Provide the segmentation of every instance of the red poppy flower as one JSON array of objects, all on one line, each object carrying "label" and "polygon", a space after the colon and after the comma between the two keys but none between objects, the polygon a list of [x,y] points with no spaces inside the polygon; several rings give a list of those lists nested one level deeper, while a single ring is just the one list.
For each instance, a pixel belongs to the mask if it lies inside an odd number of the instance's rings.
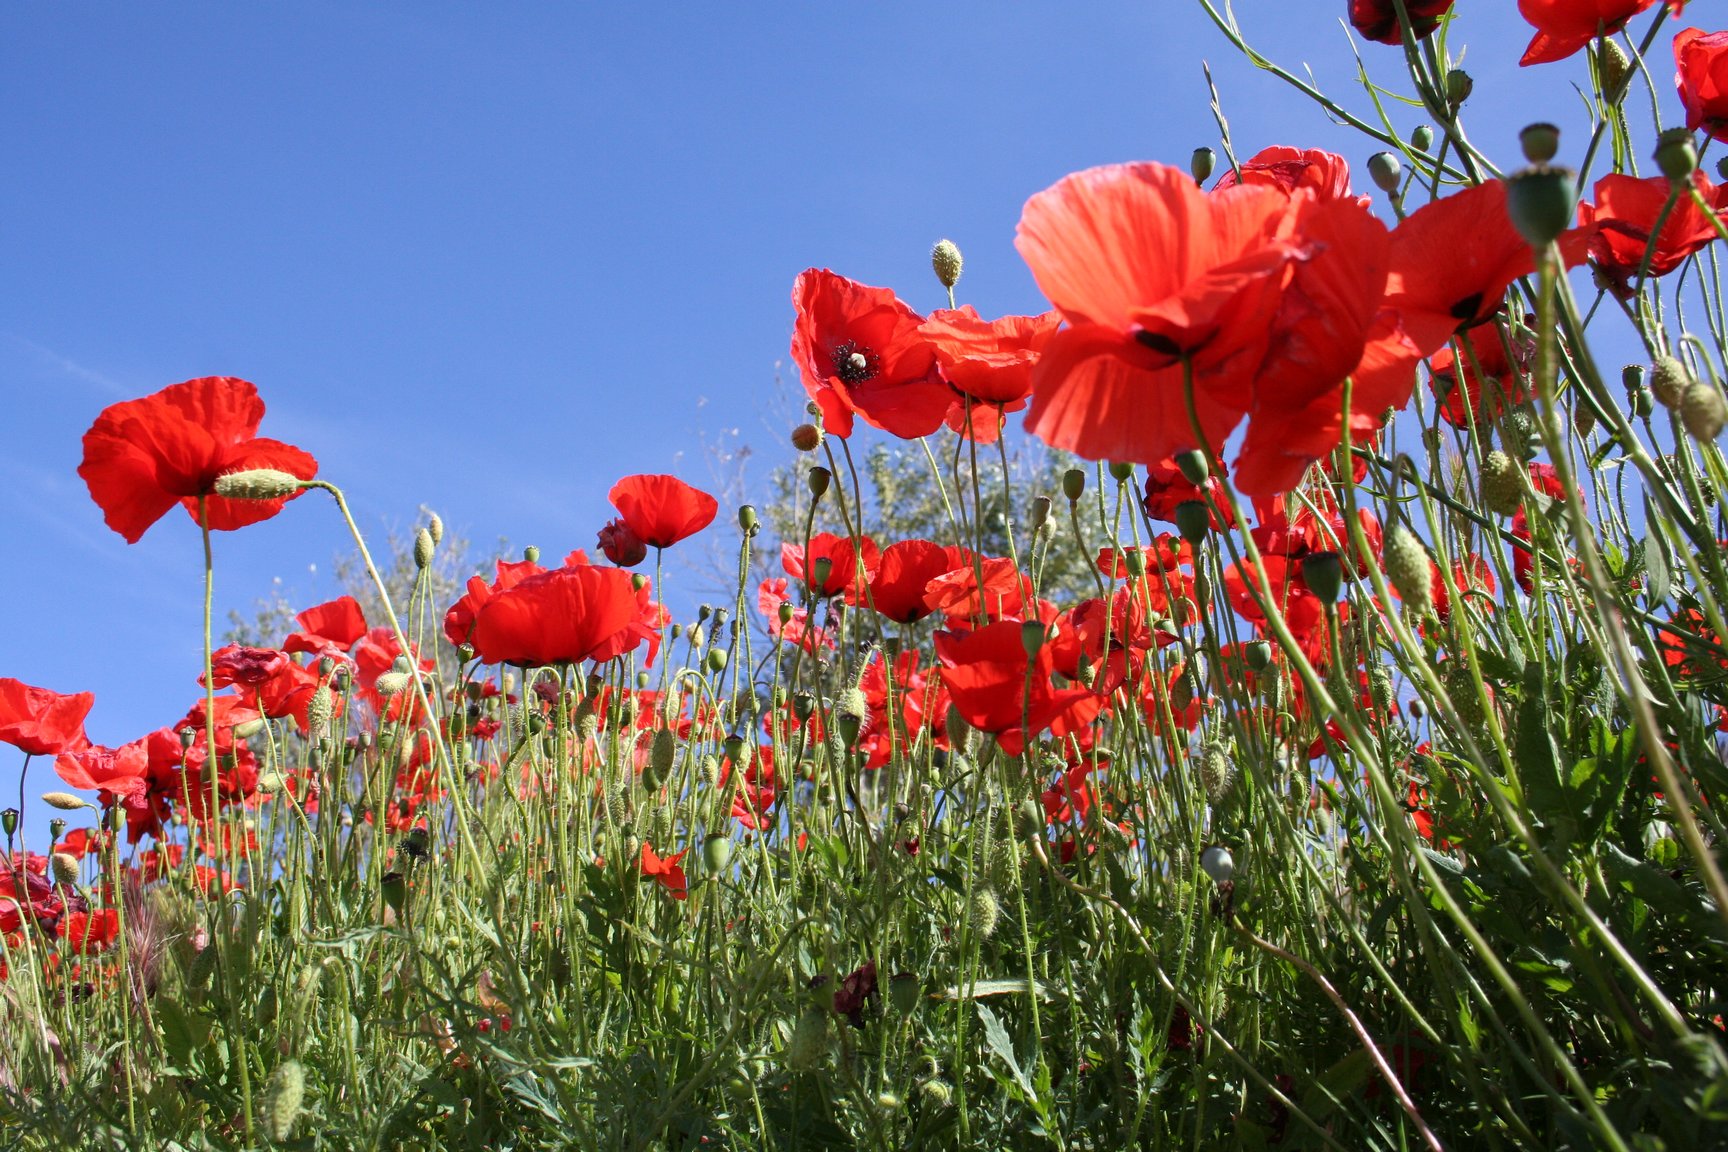
[{"label": "red poppy flower", "polygon": [[287,637],[282,644],[283,651],[290,653],[312,653],[321,658],[345,659],[350,649],[368,630],[363,611],[354,597],[345,595],[336,599],[304,610],[295,617],[301,628]]},{"label": "red poppy flower", "polygon": [[93,745],[80,750],[61,754],[56,758],[55,769],[60,778],[73,789],[102,791],[105,800],[113,796],[128,797],[140,792],[145,788],[149,770],[149,757],[146,739],[139,739],[116,749]]},{"label": "red poppy flower", "polygon": [[67,914],[59,924],[59,934],[73,953],[85,955],[96,954],[107,950],[117,940],[119,929],[119,915],[117,909],[108,908],[91,911],[74,911]]},{"label": "red poppy flower", "polygon": [[759,586],[758,606],[766,619],[767,629],[770,637],[813,653],[822,648],[835,648],[837,643],[834,637],[827,629],[810,625],[808,610],[791,605],[786,577],[764,579]]},{"label": "red poppy flower", "polygon": [[532,576],[490,597],[475,614],[471,643],[483,662],[530,666],[610,660],[658,636],[648,619],[651,612],[648,585],[635,589],[631,575],[621,569],[577,565]]},{"label": "red poppy flower", "polygon": [[[1580,204],[1580,224],[1592,230],[1588,253],[1617,297],[1628,300],[1641,268],[1652,278],[1666,275],[1718,237],[1712,221],[1683,191],[1664,221],[1654,249],[1650,245],[1651,231],[1670,199],[1671,181],[1661,176],[1645,179],[1610,173],[1594,185],[1595,203]],[[1718,189],[1700,172],[1695,172],[1692,181],[1717,214],[1728,210],[1728,186]]]},{"label": "red poppy flower", "polygon": [[1040,649],[1036,657],[1028,657],[1022,637],[1022,623],[1006,620],[964,633],[937,632],[933,641],[941,664],[941,678],[958,713],[974,728],[996,734],[1005,752],[1017,755],[1027,735],[1035,736],[1062,719],[1071,726],[1083,724],[1096,715],[1104,700],[1083,687],[1057,689],[1051,681],[1052,657],[1048,645]]},{"label": "red poppy flower", "polygon": [[[1372,41],[1395,46],[1403,44],[1396,6],[1392,0],[1349,0],[1349,20],[1359,34]],[[1419,38],[1427,36],[1437,28],[1441,17],[1451,8],[1453,0],[1407,0],[1405,5],[1413,36]]]},{"label": "red poppy flower", "polygon": [[[1519,63],[1523,66],[1553,62],[1567,58],[1588,45],[1600,35],[1609,35],[1619,32],[1631,17],[1654,6],[1658,0],[1519,0],[1520,14],[1537,30]],[[1675,0],[1671,6],[1677,13],[1683,5],[1684,0]]]},{"label": "red poppy flower", "polygon": [[688,850],[663,858],[657,855],[650,845],[644,842],[641,847],[640,871],[645,879],[652,879],[664,886],[676,900],[685,900],[687,896],[687,877],[679,863]]},{"label": "red poppy flower", "polygon": [[925,602],[925,594],[931,581],[970,563],[970,553],[963,548],[938,545],[930,540],[897,541],[882,552],[875,572],[869,582],[870,604],[876,612],[888,619],[903,624],[916,622],[935,610]]},{"label": "red poppy flower", "polygon": [[666,548],[702,530],[714,520],[718,506],[716,498],[670,475],[636,475],[622,478],[610,490],[609,499],[629,528],[642,543],[658,548]]},{"label": "red poppy flower", "polygon": [[233,500],[215,495],[215,481],[224,474],[255,469],[275,469],[308,481],[316,476],[317,461],[299,448],[255,435],[266,408],[251,382],[229,377],[206,377],[175,384],[147,397],[106,407],[83,438],[84,458],[78,470],[109,526],[133,544],[177,502],[196,520],[200,498],[206,498],[210,529],[237,529],[275,516],[293,495],[269,500]]},{"label": "red poppy flower", "polygon": [[[1508,408],[1523,402],[1527,395],[1523,384],[1535,356],[1534,334],[1522,329],[1507,339],[1498,325],[1481,325],[1458,337],[1457,343],[1467,343],[1470,351],[1460,366],[1455,343],[1449,343],[1429,360],[1431,389],[1440,406],[1440,416],[1456,427],[1466,427],[1473,416],[1478,423],[1492,421]],[[1507,355],[1508,342],[1514,355],[1510,360]]]},{"label": "red poppy flower", "polygon": [[[1330,663],[1324,606],[1299,576],[1300,562],[1283,556],[1264,556],[1263,563],[1273,602],[1280,610],[1290,630],[1311,662],[1323,666]],[[1250,622],[1263,637],[1270,635],[1267,619],[1255,596],[1258,583],[1252,563],[1243,561],[1225,570],[1224,581],[1230,602],[1239,615]]]},{"label": "red poppy flower", "polygon": [[907,439],[927,435],[940,426],[953,397],[936,370],[934,349],[919,333],[924,319],[887,289],[862,285],[824,269],[812,269],[801,274],[794,285],[793,300],[797,315],[791,350],[808,394],[820,406],[828,433],[845,438],[852,433],[854,412],[873,425]]},{"label": "red poppy flower", "polygon": [[1688,130],[1702,129],[1715,139],[1728,141],[1728,31],[1705,33],[1695,28],[1688,28],[1676,35],[1672,45],[1677,65],[1676,84],[1686,112]]},{"label": "red poppy flower", "polygon": [[[958,309],[934,311],[919,331],[933,349],[944,380],[963,396],[950,402],[946,419],[948,426],[983,443],[993,442],[1000,431],[1003,413],[1021,410],[1031,394],[1033,369],[1042,350],[1059,327],[1062,316],[1053,310],[1037,316],[1009,315],[988,323],[969,305]],[[969,410],[972,424],[966,425]]]},{"label": "red poppy flower", "polygon": [[82,726],[94,702],[94,693],[86,692],[65,695],[7,678],[0,678],[0,741],[17,747],[27,755],[54,755],[83,748],[90,744]]},{"label": "red poppy flower", "polygon": [[929,609],[945,613],[947,626],[952,629],[964,629],[980,618],[990,621],[1022,618],[1034,602],[1031,578],[1019,571],[1012,559],[1005,557],[970,560],[928,582],[924,602]]},{"label": "red poppy flower", "polygon": [[[1516,231],[1507,212],[1505,187],[1500,181],[1490,181],[1422,206],[1400,223],[1391,235],[1391,267],[1386,288],[1387,304],[1397,310],[1404,330],[1422,356],[1433,355],[1454,333],[1487,321],[1497,313],[1512,282],[1535,271],[1535,258],[1529,244]],[[1589,239],[1587,230],[1575,229],[1564,233],[1557,244],[1566,267],[1575,266],[1585,258]]]},{"label": "red poppy flower", "polygon": [[851,537],[820,532],[811,537],[807,550],[789,542],[782,544],[782,565],[787,574],[800,583],[808,581],[817,597],[830,597],[868,582],[877,569],[880,561],[880,550],[870,536],[861,536],[856,548]]},{"label": "red poppy flower", "polygon": [[455,647],[470,643],[477,613],[495,595],[522,582],[532,576],[543,574],[546,570],[534,561],[507,561],[500,559],[495,563],[495,579],[488,585],[481,576],[469,577],[465,594],[447,610],[443,624],[444,635]]},{"label": "red poppy flower", "polygon": [[[238,685],[248,688],[255,688],[277,675],[291,661],[285,652],[273,649],[254,648],[230,643],[212,653],[211,662],[214,688],[221,688]],[[204,677],[199,676],[199,684],[204,685]]]},{"label": "red poppy flower", "polygon": [[[1227,170],[1215,184],[1213,192],[1243,184],[1270,187],[1288,193],[1304,188],[1313,191],[1318,200],[1356,199],[1351,191],[1349,162],[1341,156],[1319,149],[1298,149],[1288,146],[1276,145],[1264,149],[1248,160],[1239,164],[1240,180],[1235,170]],[[1369,198],[1360,198],[1366,205]]]},{"label": "red poppy flower", "polygon": [[624,518],[618,518],[603,526],[598,532],[597,545],[607,558],[620,567],[634,567],[646,558],[647,546]]},{"label": "red poppy flower", "polygon": [[1228,466],[1221,460],[1218,475],[1208,475],[1203,489],[1188,482],[1171,457],[1147,464],[1148,473],[1141,504],[1142,510],[1150,520],[1175,523],[1175,509],[1182,503],[1190,501],[1204,502],[1205,493],[1212,493],[1217,505],[1217,511],[1212,517],[1212,528],[1221,531],[1230,526],[1220,521],[1220,515],[1227,522],[1233,517],[1222,490],[1220,480],[1229,478]]}]

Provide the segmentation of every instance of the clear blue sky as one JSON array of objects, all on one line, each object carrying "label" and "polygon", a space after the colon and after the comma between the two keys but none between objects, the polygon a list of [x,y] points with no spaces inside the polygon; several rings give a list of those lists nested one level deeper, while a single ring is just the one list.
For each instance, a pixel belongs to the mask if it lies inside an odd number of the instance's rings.
[{"label": "clear blue sky", "polygon": [[[926,252],[943,235],[965,250],[962,296],[989,315],[1044,307],[1011,241],[1023,200],[1076,168],[1143,158],[1185,164],[1193,147],[1217,142],[1199,65],[1211,60],[1242,156],[1274,143],[1336,148],[1360,166],[1373,148],[1240,59],[1190,0],[1119,3],[622,4],[302,3],[12,3],[0,11],[0,262],[0,541],[0,675],[97,696],[91,736],[116,744],[177,718],[197,694],[201,566],[195,526],[176,511],[133,547],[105,527],[76,473],[82,434],[102,407],[192,376],[230,373],[256,381],[270,408],[262,432],[311,450],[373,531],[410,526],[424,503],[483,545],[502,535],[555,555],[593,542],[613,479],[632,472],[673,471],[706,486],[703,438],[749,444],[763,465],[785,459],[784,431],[761,418],[788,350],[792,278],[812,264],[895,289],[920,310],[940,304]],[[1510,0],[1459,0],[1453,46],[1465,43],[1478,91],[1467,110],[1474,140],[1511,167],[1520,125],[1538,118],[1576,124],[1585,57],[1522,73],[1513,65],[1529,35]],[[324,573],[345,542],[335,512],[314,495],[267,524],[217,537],[218,619],[268,593],[275,577],[307,605],[334,593]],[[1309,65],[1347,106],[1366,113],[1338,0],[1240,0],[1238,12],[1254,43],[1291,68]],[[1372,73],[1395,84],[1400,53],[1363,44]],[[17,759],[0,748],[0,797],[16,784]]]}]

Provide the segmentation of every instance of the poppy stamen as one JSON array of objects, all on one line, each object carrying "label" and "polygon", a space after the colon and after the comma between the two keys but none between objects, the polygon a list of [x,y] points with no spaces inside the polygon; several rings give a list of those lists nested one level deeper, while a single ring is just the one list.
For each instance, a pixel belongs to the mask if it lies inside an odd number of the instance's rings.
[{"label": "poppy stamen", "polygon": [[848,340],[833,350],[834,375],[847,385],[856,385],[868,381],[878,373],[881,361],[874,352]]}]

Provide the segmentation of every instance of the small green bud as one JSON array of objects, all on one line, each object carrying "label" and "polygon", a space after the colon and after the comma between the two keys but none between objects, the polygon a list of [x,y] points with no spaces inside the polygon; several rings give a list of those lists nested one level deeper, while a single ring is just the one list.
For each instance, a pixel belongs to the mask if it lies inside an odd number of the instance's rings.
[{"label": "small green bud", "polygon": [[709,650],[706,655],[705,660],[708,671],[712,673],[718,673],[724,670],[729,659],[725,649],[716,647]]},{"label": "small green bud", "polygon": [[1383,562],[1388,580],[1403,602],[1419,617],[1426,617],[1433,612],[1432,578],[1431,562],[1426,548],[1418,537],[1400,521],[1385,534],[1383,546]]},{"label": "small green bud", "polygon": [[537,546],[529,545],[524,548],[523,553],[524,560],[529,563],[537,563],[541,555],[541,551]]},{"label": "small green bud", "polygon": [[273,1142],[282,1143],[290,1139],[294,1125],[302,1109],[305,1090],[305,1069],[299,1061],[290,1059],[277,1066],[266,1083],[260,1102],[259,1112],[263,1125]]},{"label": "small green bud", "polygon": [[1622,48],[1610,37],[1603,37],[1599,42],[1600,47],[1595,55],[1600,91],[1612,101],[1617,102],[1624,93],[1624,84],[1631,71],[1631,62]]},{"label": "small green bud", "polygon": [[1629,399],[1633,414],[1640,418],[1648,417],[1653,413],[1655,405],[1654,397],[1651,389],[1641,387],[1630,394]]},{"label": "small green bud", "polygon": [[1047,521],[1051,505],[1050,497],[1041,495],[1034,498],[1031,503],[1027,521],[1029,530],[1034,533],[1043,528]]},{"label": "small green bud", "polygon": [[1035,658],[1046,642],[1047,636],[1046,626],[1042,622],[1035,620],[1029,620],[1021,624],[1021,637],[1023,648],[1029,658]]},{"label": "small green bud", "polygon": [[440,544],[444,534],[444,524],[439,515],[431,512],[428,519],[427,530],[431,536],[434,545]]},{"label": "small green bud", "polygon": [[1372,181],[1377,188],[1388,194],[1396,193],[1402,180],[1402,166],[1398,155],[1388,150],[1373,154],[1369,159],[1367,167]]},{"label": "small green bud", "polygon": [[298,477],[284,471],[264,468],[234,472],[218,477],[214,486],[216,495],[229,499],[252,500],[271,500],[290,496],[301,490],[305,482]]},{"label": "small green bud", "polygon": [[1508,516],[1515,514],[1522,503],[1524,494],[1524,469],[1505,452],[1494,449],[1485,456],[1481,469],[1481,492],[1486,509],[1497,515]]},{"label": "small green bud", "polygon": [[938,241],[933,247],[931,253],[931,261],[932,267],[940,283],[947,289],[952,289],[961,277],[963,270],[963,260],[961,252],[952,241],[944,238]]},{"label": "small green bud", "polygon": [[1201,784],[1213,804],[1220,803],[1227,794],[1235,778],[1235,767],[1223,745],[1215,741],[1206,744],[1201,751],[1199,769]]},{"label": "small green bud", "polygon": [[1724,426],[1726,413],[1723,398],[1713,386],[1702,382],[1694,382],[1685,390],[1679,409],[1682,422],[1690,436],[1701,442],[1712,442],[1719,436]]},{"label": "small green bud", "polygon": [[902,972],[891,976],[889,982],[890,999],[895,1009],[902,1014],[911,1014],[918,1006],[921,990],[919,979],[914,974]]},{"label": "small green bud", "polygon": [[1132,479],[1135,471],[1135,465],[1131,462],[1116,461],[1108,464],[1108,471],[1112,478],[1121,483]]},{"label": "small green bud", "polygon": [[1262,672],[1272,664],[1273,652],[1271,644],[1262,640],[1250,642],[1247,646],[1245,656],[1246,664],[1251,671]]},{"label": "small green bud", "polygon": [[657,729],[652,738],[646,774],[649,787],[658,788],[668,780],[675,764],[677,743],[674,733],[668,729]]},{"label": "small green bud", "polygon": [[737,519],[740,529],[748,535],[754,536],[759,528],[758,511],[751,505],[745,504],[738,509]]},{"label": "small green bud", "polygon": [[69,793],[56,791],[43,794],[41,799],[50,806],[65,811],[75,811],[94,806],[86,801]]},{"label": "small green bud", "polygon": [[1203,185],[1211,176],[1215,168],[1216,160],[1216,153],[1212,148],[1203,146],[1195,149],[1191,155],[1190,166],[1190,172],[1197,185]]},{"label": "small green bud", "polygon": [[417,568],[423,570],[430,566],[434,557],[435,543],[429,530],[422,528],[416,532],[414,547],[414,559]]},{"label": "small green bud", "polygon": [[56,884],[63,889],[75,888],[78,883],[80,870],[77,858],[69,854],[61,852],[53,852],[50,858],[51,870]]},{"label": "small green bud", "polygon": [[986,886],[980,885],[973,888],[966,910],[967,920],[973,932],[981,939],[989,939],[995,932],[1001,920],[1001,905],[994,891]]}]

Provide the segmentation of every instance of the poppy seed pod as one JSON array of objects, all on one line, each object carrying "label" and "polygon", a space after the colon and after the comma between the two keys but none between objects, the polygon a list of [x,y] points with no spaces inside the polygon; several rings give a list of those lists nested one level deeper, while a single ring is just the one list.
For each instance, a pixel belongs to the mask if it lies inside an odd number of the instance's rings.
[{"label": "poppy seed pod", "polygon": [[1474,84],[1471,76],[1462,69],[1450,69],[1445,76],[1446,99],[1449,105],[1455,109],[1468,100],[1473,91]]},{"label": "poppy seed pod", "polygon": [[1560,129],[1551,123],[1538,122],[1526,126],[1520,131],[1519,140],[1526,161],[1533,165],[1545,165],[1554,158],[1558,151],[1560,135]]},{"label": "poppy seed pod", "polygon": [[1402,165],[1397,155],[1388,151],[1382,151],[1371,156],[1367,165],[1371,179],[1375,186],[1383,192],[1391,194],[1396,192],[1402,179]]},{"label": "poppy seed pod", "polygon": [[1653,413],[1655,405],[1653,394],[1649,388],[1640,387],[1629,394],[1629,398],[1631,409],[1634,415],[1640,418],[1647,417]]},{"label": "poppy seed pod", "polygon": [[921,989],[919,979],[914,974],[902,972],[891,976],[889,982],[890,999],[896,1010],[903,1014],[909,1014],[917,1008]]},{"label": "poppy seed pod", "polygon": [[1216,160],[1216,153],[1212,148],[1203,146],[1195,149],[1191,155],[1190,172],[1197,185],[1202,184],[1210,178],[1215,168]]},{"label": "poppy seed pod", "polygon": [[1126,482],[1134,477],[1135,465],[1131,462],[1115,461],[1108,465],[1109,474],[1119,483]]},{"label": "poppy seed pod", "polygon": [[824,436],[822,430],[812,423],[804,423],[795,427],[791,434],[791,443],[796,450],[803,452],[810,452],[821,446]]},{"label": "poppy seed pod", "polygon": [[745,504],[738,509],[737,518],[740,529],[749,536],[754,536],[759,528],[758,511],[751,505]]},{"label": "poppy seed pod", "polygon": [[1543,248],[1557,240],[1576,220],[1577,192],[1573,173],[1569,169],[1538,164],[1514,174],[1506,180],[1506,205],[1508,216],[1521,237],[1534,248]]},{"label": "poppy seed pod", "polygon": [[1035,620],[1028,620],[1021,625],[1021,640],[1023,648],[1029,658],[1035,657],[1045,644],[1047,637],[1046,627],[1042,622]]},{"label": "poppy seed pod", "polygon": [[1084,471],[1078,468],[1070,468],[1064,472],[1062,479],[1062,487],[1065,497],[1072,503],[1077,502],[1085,492],[1086,478]]},{"label": "poppy seed pod", "polygon": [[523,557],[525,561],[531,564],[538,562],[542,551],[537,546],[529,545],[523,549]]},{"label": "poppy seed pod", "polygon": [[1431,562],[1422,541],[1401,521],[1385,534],[1383,549],[1383,565],[1389,582],[1402,601],[1419,616],[1426,617],[1433,612]]},{"label": "poppy seed pod", "polygon": [[733,851],[733,841],[727,836],[709,835],[705,840],[703,846],[703,856],[705,865],[710,873],[718,873],[724,871],[729,865]]},{"label": "poppy seed pod", "polygon": [[217,477],[214,486],[216,495],[229,499],[252,500],[269,500],[280,499],[298,492],[304,486],[304,481],[290,473],[275,469],[247,469]]},{"label": "poppy seed pod", "polygon": [[709,650],[705,658],[707,667],[710,672],[717,673],[724,670],[728,662],[727,650],[720,648],[714,648]]},{"label": "poppy seed pod", "polygon": [[1302,559],[1300,571],[1304,583],[1323,603],[1331,604],[1337,601],[1342,585],[1342,567],[1339,555],[1336,551],[1312,552]]},{"label": "poppy seed pod", "polygon": [[1051,502],[1050,497],[1041,495],[1034,498],[1031,504],[1027,522],[1029,530],[1036,533],[1044,527],[1048,519]]},{"label": "poppy seed pod", "polygon": [[1196,487],[1204,487],[1210,478],[1210,468],[1205,454],[1196,448],[1175,454],[1174,461],[1179,472],[1186,482]]},{"label": "poppy seed pod", "polygon": [[1714,386],[1701,382],[1694,382],[1685,390],[1679,409],[1682,421],[1691,437],[1701,442],[1714,441],[1723,429],[1726,413],[1723,399]]},{"label": "poppy seed pod", "polygon": [[1426,124],[1419,124],[1412,130],[1409,138],[1412,147],[1416,152],[1427,153],[1433,147],[1434,135],[1432,127]]},{"label": "poppy seed pod", "polygon": [[56,818],[49,821],[50,837],[51,843],[58,843],[66,827],[66,822],[64,819]]},{"label": "poppy seed pod", "polygon": [[963,258],[960,250],[952,241],[945,238],[938,241],[933,247],[931,253],[932,268],[941,284],[946,288],[952,289],[961,277],[963,270]]},{"label": "poppy seed pod", "polygon": [[1683,127],[1662,132],[1658,137],[1658,142],[1653,157],[1663,175],[1673,182],[1688,181],[1698,166],[1698,153],[1695,139],[1690,131]]},{"label": "poppy seed pod", "polygon": [[1183,539],[1192,545],[1198,545],[1205,539],[1210,529],[1210,514],[1205,504],[1197,500],[1187,500],[1179,503],[1175,509],[1175,522]]}]

